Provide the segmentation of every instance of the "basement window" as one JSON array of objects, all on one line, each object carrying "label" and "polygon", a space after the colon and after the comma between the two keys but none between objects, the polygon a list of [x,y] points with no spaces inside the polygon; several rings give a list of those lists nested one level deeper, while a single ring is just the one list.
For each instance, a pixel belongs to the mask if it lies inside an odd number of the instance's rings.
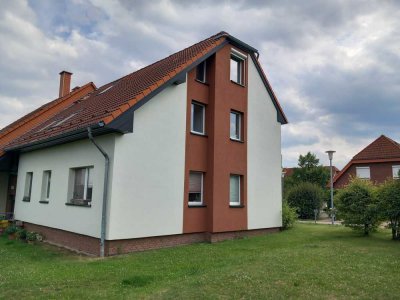
[{"label": "basement window", "polygon": [[71,169],[72,192],[72,199],[70,200],[70,204],[86,206],[89,206],[92,199],[93,183],[93,167],[85,167],[81,168],[77,168]]},{"label": "basement window", "polygon": [[204,173],[191,171],[189,175],[189,198],[188,202],[189,206],[196,206],[203,205],[203,185]]},{"label": "basement window", "polygon": [[204,83],[206,82],[206,61],[204,61],[198,65],[196,69],[196,79],[201,82]]},{"label": "basement window", "polygon": [[356,167],[356,176],[362,179],[370,179],[370,167]]},{"label": "basement window", "polygon": [[27,172],[26,175],[25,179],[25,183],[24,194],[23,201],[28,202],[30,201],[31,197],[32,188],[33,172]]}]

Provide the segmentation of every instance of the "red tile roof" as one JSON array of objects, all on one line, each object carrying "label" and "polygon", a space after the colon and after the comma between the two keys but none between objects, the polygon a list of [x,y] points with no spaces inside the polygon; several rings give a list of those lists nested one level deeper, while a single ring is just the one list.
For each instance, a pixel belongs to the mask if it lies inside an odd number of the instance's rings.
[{"label": "red tile roof", "polygon": [[[39,126],[28,132],[21,137],[11,142],[6,149],[15,149],[25,145],[33,144],[45,140],[56,138],[61,135],[96,125],[102,122],[106,125],[110,123],[136,104],[142,100],[150,93],[154,91],[179,74],[200,59],[226,41],[231,36],[225,32],[221,32],[202,41],[139,70],[103,86],[90,94],[75,102],[65,109]],[[277,105],[280,113],[284,116],[278,101],[274,95],[273,100]],[[284,121],[288,121],[284,117]]]},{"label": "red tile roof", "polygon": [[4,147],[12,141],[19,138],[28,132],[44,123],[47,119],[51,118],[75,101],[85,95],[95,90],[96,86],[91,82],[81,87],[75,89],[71,92],[63,97],[58,98],[43,105],[37,109],[26,115],[0,130],[0,156],[4,155]]},{"label": "red tile roof", "polygon": [[335,182],[345,173],[350,166],[356,163],[376,163],[388,161],[395,161],[400,160],[400,144],[384,135],[383,134],[358,153],[356,154],[337,176],[335,176],[334,181]]}]

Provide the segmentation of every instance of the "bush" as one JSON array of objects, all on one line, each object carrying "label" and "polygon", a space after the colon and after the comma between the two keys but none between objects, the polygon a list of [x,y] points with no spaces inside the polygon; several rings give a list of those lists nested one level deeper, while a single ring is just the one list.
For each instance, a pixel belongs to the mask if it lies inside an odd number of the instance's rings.
[{"label": "bush", "polygon": [[379,214],[377,202],[377,198],[375,194],[375,188],[370,181],[357,178],[353,178],[350,182],[348,186],[338,192],[335,199],[336,206],[338,210],[338,213],[342,219],[345,226],[358,230],[362,230],[366,236],[379,225]]},{"label": "bush", "polygon": [[293,227],[294,224],[297,219],[297,215],[296,208],[291,207],[286,201],[283,202],[282,211],[282,227],[283,229],[287,229]]},{"label": "bush", "polygon": [[22,228],[18,228],[16,234],[17,239],[24,240],[26,240],[27,235],[27,231],[26,230]]},{"label": "bush", "polygon": [[10,235],[15,234],[17,232],[18,228],[14,225],[13,224],[9,226],[8,226],[5,231],[5,234]]},{"label": "bush", "polygon": [[383,184],[379,187],[377,195],[379,203],[379,211],[383,219],[390,221],[389,225],[392,231],[392,240],[400,240],[400,180],[388,180]]},{"label": "bush", "polygon": [[293,187],[288,191],[286,199],[289,205],[293,207],[296,207],[299,215],[299,218],[304,219],[314,219],[314,209],[318,209],[318,214],[323,202],[324,192],[322,188],[315,184],[307,182],[302,182],[297,185]]},{"label": "bush", "polygon": [[27,232],[26,235],[26,240],[30,242],[33,242],[37,240],[37,233],[33,232]]}]

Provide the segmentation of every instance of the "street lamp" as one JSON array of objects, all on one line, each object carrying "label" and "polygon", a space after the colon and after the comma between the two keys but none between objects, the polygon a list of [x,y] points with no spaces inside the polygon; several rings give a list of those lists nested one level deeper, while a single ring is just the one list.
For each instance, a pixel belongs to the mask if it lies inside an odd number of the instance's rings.
[{"label": "street lamp", "polygon": [[335,217],[334,212],[333,195],[333,168],[332,164],[333,154],[337,151],[329,150],[325,152],[329,155],[328,156],[330,161],[330,187],[331,205],[331,211],[332,225],[334,225],[334,219]]}]

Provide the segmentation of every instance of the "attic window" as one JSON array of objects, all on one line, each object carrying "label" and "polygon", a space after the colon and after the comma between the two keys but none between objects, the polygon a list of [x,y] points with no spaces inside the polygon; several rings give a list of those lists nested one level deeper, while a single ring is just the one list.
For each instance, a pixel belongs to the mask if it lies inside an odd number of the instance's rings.
[{"label": "attic window", "polygon": [[114,86],[112,85],[108,87],[102,91],[98,93],[98,95],[102,94],[106,92],[112,88]]},{"label": "attic window", "polygon": [[230,65],[230,77],[231,81],[237,83],[241,85],[244,85],[244,74],[246,55],[234,49],[231,50]]},{"label": "attic window", "polygon": [[206,61],[204,61],[198,65],[196,69],[196,79],[201,82],[204,83],[206,82]]}]

